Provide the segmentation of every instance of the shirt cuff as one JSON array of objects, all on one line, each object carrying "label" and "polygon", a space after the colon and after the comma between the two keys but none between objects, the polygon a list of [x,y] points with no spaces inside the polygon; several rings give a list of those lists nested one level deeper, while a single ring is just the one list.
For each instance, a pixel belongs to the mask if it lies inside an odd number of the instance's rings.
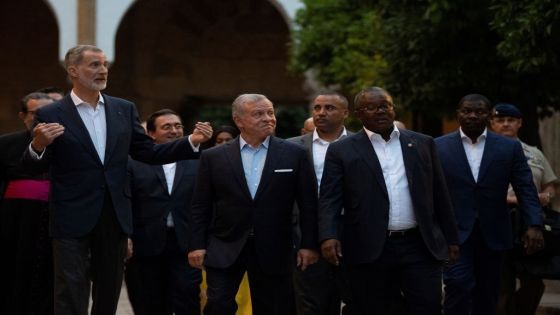
[{"label": "shirt cuff", "polygon": [[191,139],[192,135],[189,135],[188,137],[188,141],[194,153],[199,152],[200,144],[196,145],[196,146],[192,143]]},{"label": "shirt cuff", "polygon": [[[44,150],[39,154],[33,149],[31,143],[29,145],[29,150],[31,157],[35,160],[41,160],[46,150],[46,149]],[[192,144],[191,145],[192,147]]]}]

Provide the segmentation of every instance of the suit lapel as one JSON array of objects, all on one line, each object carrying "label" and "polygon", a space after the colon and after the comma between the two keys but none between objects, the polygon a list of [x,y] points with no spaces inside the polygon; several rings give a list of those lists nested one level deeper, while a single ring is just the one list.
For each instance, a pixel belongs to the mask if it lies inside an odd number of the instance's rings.
[{"label": "suit lapel", "polygon": [[178,185],[182,176],[180,176],[184,171],[185,166],[184,161],[177,161],[175,170],[173,186],[171,192],[171,194],[173,194],[177,188]]},{"label": "suit lapel", "polygon": [[121,120],[119,116],[123,116],[122,115],[121,111],[117,108],[115,104],[109,103],[108,97],[105,95],[103,95],[105,105],[106,129],[106,148],[104,158],[107,162],[115,148],[117,141],[117,131],[121,126]]},{"label": "suit lapel", "polygon": [[235,139],[225,144],[224,143],[225,149],[223,152],[226,158],[229,162],[235,178],[238,182],[242,190],[244,195],[251,200],[252,198],[248,188],[247,182],[245,176],[242,162],[241,157],[239,136]]},{"label": "suit lapel", "polygon": [[308,158],[313,166],[314,163],[313,156],[313,133],[309,133],[302,137],[302,144],[307,150],[306,149]]},{"label": "suit lapel", "polygon": [[276,163],[277,159],[283,156],[282,150],[283,152],[282,146],[284,145],[283,140],[271,136],[270,138],[267,155],[265,161],[261,177],[255,196],[254,200],[257,200],[262,193],[263,190],[272,178],[273,173],[276,168]]},{"label": "suit lapel", "polygon": [[361,157],[372,171],[378,183],[386,197],[388,198],[388,194],[385,182],[380,163],[370,140],[363,129],[357,133],[357,136],[353,138],[353,144],[356,150]]},{"label": "suit lapel", "polygon": [[[163,168],[163,166],[161,165],[152,165],[151,167],[160,181],[160,182],[163,187],[165,192],[166,192],[170,191],[168,189],[167,182]],[[175,184],[175,179],[174,182]]]},{"label": "suit lapel", "polygon": [[416,139],[411,135],[405,132],[407,131],[400,130],[400,135],[399,139],[401,146],[402,155],[409,187],[412,186],[413,180],[414,171],[417,164],[420,159],[418,158],[417,143]]},{"label": "suit lapel", "polygon": [[476,180],[472,174],[472,171],[469,164],[463,144],[460,133],[459,131],[456,131],[452,138],[448,147],[450,156],[454,157],[456,165],[458,170],[457,174],[468,174],[469,180],[476,184]]},{"label": "suit lapel", "polygon": [[497,144],[497,140],[496,136],[492,133],[488,131],[486,139],[480,166],[479,171],[477,182],[482,181],[483,177],[486,173],[492,161],[495,154],[493,154],[493,148],[495,148]]},{"label": "suit lapel", "polygon": [[91,138],[84,123],[83,122],[69,94],[61,103],[60,107],[59,107],[61,111],[60,116],[61,121],[65,128],[65,132],[71,133],[77,138],[79,143],[84,146],[85,150],[97,161],[101,164],[100,160]]}]

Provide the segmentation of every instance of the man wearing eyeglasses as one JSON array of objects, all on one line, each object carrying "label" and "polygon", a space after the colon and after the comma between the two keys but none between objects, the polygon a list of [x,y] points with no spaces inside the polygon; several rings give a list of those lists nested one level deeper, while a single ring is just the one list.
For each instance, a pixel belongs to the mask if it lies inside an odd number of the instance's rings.
[{"label": "man wearing eyeglasses", "polygon": [[[140,315],[144,314],[183,315],[200,314],[199,288],[202,278],[201,271],[190,266],[186,258],[188,243],[188,225],[187,214],[189,210],[198,166],[198,160],[184,160],[162,165],[151,165],[130,159],[128,165],[128,175],[130,182],[133,220],[132,251],[125,273],[128,295],[135,314]],[[158,144],[168,143],[184,137],[183,124],[178,114],[170,109],[162,109],[152,114],[147,120],[146,127],[148,135]]]},{"label": "man wearing eyeglasses", "polygon": [[456,264],[444,272],[445,293],[444,314],[495,314],[498,297],[502,264],[505,251],[512,247],[513,237],[510,219],[510,210],[506,202],[508,189],[510,182],[514,190],[528,228],[523,240],[526,251],[530,254],[540,249],[543,245],[541,210],[537,193],[528,164],[519,141],[501,136],[486,129],[491,115],[490,101],[484,96],[479,94],[468,94],[461,99],[457,111],[457,119],[460,125],[460,129],[436,139],[437,148],[448,185],[459,230],[461,256]]},{"label": "man wearing eyeglasses", "polygon": [[355,113],[365,127],[355,134],[331,144],[327,151],[320,189],[319,212],[319,237],[322,253],[330,263],[342,266],[348,280],[352,303],[350,313],[355,314],[389,314],[389,308],[394,291],[386,289],[396,283],[405,296],[407,312],[411,314],[441,314],[441,283],[443,262],[453,263],[458,257],[458,235],[450,200],[433,139],[428,136],[411,131],[399,129],[394,126],[395,110],[391,95],[382,88],[372,87],[360,91],[354,99]]}]

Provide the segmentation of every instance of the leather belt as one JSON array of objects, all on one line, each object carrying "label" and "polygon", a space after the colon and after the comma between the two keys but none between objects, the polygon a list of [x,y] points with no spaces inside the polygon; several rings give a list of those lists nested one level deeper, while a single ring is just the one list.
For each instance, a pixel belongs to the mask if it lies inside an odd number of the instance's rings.
[{"label": "leather belt", "polygon": [[387,233],[387,237],[390,238],[401,238],[407,236],[413,235],[418,233],[419,231],[417,227],[414,227],[414,228],[403,230],[388,230]]}]

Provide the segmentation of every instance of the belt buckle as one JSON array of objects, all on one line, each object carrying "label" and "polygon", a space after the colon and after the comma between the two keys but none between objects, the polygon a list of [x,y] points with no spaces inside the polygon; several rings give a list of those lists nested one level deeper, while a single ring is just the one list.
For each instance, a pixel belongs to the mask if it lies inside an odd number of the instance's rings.
[{"label": "belt buckle", "polygon": [[388,237],[397,236],[401,236],[401,237],[405,235],[406,234],[406,230],[389,230],[388,233]]}]

